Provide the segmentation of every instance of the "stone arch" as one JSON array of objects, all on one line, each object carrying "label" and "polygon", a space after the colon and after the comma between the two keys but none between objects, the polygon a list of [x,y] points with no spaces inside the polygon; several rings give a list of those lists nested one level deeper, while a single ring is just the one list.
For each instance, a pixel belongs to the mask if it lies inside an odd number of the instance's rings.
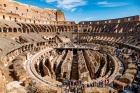
[{"label": "stone arch", "polygon": [[49,32],[49,29],[47,25],[46,28],[46,32]]},{"label": "stone arch", "polygon": [[47,26],[43,25],[42,24],[43,32],[46,32],[46,27]]},{"label": "stone arch", "polygon": [[12,28],[10,27],[8,28],[9,32],[12,32]]},{"label": "stone arch", "polygon": [[47,31],[47,27],[44,25],[43,25],[45,32]]},{"label": "stone arch", "polygon": [[4,7],[6,7],[6,4],[4,4]]},{"label": "stone arch", "polygon": [[78,27],[76,26],[74,26],[74,32],[78,32]]},{"label": "stone arch", "polygon": [[52,30],[51,32],[55,32],[55,30],[53,26],[52,25],[50,26]]},{"label": "stone arch", "polygon": [[60,28],[61,30],[59,31],[64,32],[64,29],[62,25]]},{"label": "stone arch", "polygon": [[0,32],[2,32],[1,26],[0,28]]},{"label": "stone arch", "polygon": [[11,16],[9,16],[9,20],[11,20]]},{"label": "stone arch", "polygon": [[51,28],[48,24],[47,28],[48,26],[49,32],[53,32],[51,30]]},{"label": "stone arch", "polygon": [[64,32],[67,32],[67,26],[63,26],[64,30]]},{"label": "stone arch", "polygon": [[17,28],[14,28],[13,31],[16,32],[17,32]]},{"label": "stone arch", "polygon": [[22,32],[22,29],[20,28],[18,28],[18,32]]},{"label": "stone arch", "polygon": [[27,33],[31,32],[29,31],[31,30],[27,29]]},{"label": "stone arch", "polygon": [[62,32],[61,26],[59,26],[59,32]]},{"label": "stone arch", "polygon": [[49,70],[51,73],[51,67],[52,67],[49,59],[47,58],[45,61],[45,65]]},{"label": "stone arch", "polygon": [[14,21],[17,22],[17,18],[15,16]]},{"label": "stone arch", "polygon": [[32,26],[28,24],[26,24],[31,30]]},{"label": "stone arch", "polygon": [[70,30],[70,26],[67,26],[67,32],[70,32],[71,28]]},{"label": "stone arch", "polygon": [[41,31],[39,32],[43,32],[43,28],[42,25],[38,25]]},{"label": "stone arch", "polygon": [[3,19],[5,19],[5,15],[3,15]]},{"label": "stone arch", "polygon": [[23,33],[26,33],[26,29],[24,27],[23,29],[22,27]]},{"label": "stone arch", "polygon": [[39,33],[38,30],[38,28],[33,24],[31,24],[31,25],[34,30],[34,32]]},{"label": "stone arch", "polygon": [[5,27],[3,27],[3,32],[7,32],[7,28]]},{"label": "stone arch", "polygon": [[57,25],[56,28],[56,32],[59,32],[59,29]]},{"label": "stone arch", "polygon": [[39,25],[36,25],[36,26],[38,30],[38,32],[41,32],[41,29]]},{"label": "stone arch", "polygon": [[32,29],[31,27],[30,32],[34,32],[33,27]]}]

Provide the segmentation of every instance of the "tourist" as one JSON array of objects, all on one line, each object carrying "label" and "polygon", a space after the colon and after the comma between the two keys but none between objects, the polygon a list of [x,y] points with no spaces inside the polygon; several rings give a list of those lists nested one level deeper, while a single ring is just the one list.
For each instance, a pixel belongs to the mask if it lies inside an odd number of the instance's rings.
[{"label": "tourist", "polygon": [[78,89],[78,93],[82,93],[82,88],[80,86]]},{"label": "tourist", "polygon": [[94,80],[92,84],[93,86],[94,87],[95,87],[95,83]]},{"label": "tourist", "polygon": [[104,84],[102,79],[101,82],[101,87],[104,87]]},{"label": "tourist", "polygon": [[79,80],[79,84],[81,85],[82,84],[82,80]]},{"label": "tourist", "polygon": [[68,85],[65,90],[66,93],[69,93],[69,90]]},{"label": "tourist", "polygon": [[138,85],[138,88],[137,93],[140,93],[140,85]]},{"label": "tourist", "polygon": [[71,85],[71,81],[69,79],[68,81],[68,85]]},{"label": "tourist", "polygon": [[32,80],[32,86],[35,86],[36,82],[35,80]]},{"label": "tourist", "polygon": [[69,85],[69,91],[72,92],[73,92],[72,87],[72,85]]},{"label": "tourist", "polygon": [[138,87],[137,83],[134,87],[134,93],[137,93],[138,91]]},{"label": "tourist", "polygon": [[109,84],[109,77],[107,80],[107,84]]},{"label": "tourist", "polygon": [[74,86],[74,80],[71,80],[71,85]]},{"label": "tourist", "polygon": [[78,93],[78,89],[76,85],[74,88],[74,93]]},{"label": "tourist", "polygon": [[128,86],[129,90],[132,90],[132,84],[129,84]]}]

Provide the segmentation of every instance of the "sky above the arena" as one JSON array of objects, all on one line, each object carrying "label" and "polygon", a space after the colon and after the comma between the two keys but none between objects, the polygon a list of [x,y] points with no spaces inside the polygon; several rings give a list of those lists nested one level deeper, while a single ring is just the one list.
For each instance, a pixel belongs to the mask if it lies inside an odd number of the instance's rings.
[{"label": "sky above the arena", "polygon": [[140,0],[15,0],[15,1],[31,5],[40,7],[41,8],[45,8],[58,9],[64,12],[66,20],[69,21],[75,21],[77,23],[81,21],[89,21],[102,20],[118,18],[125,17],[129,16],[140,15]]}]

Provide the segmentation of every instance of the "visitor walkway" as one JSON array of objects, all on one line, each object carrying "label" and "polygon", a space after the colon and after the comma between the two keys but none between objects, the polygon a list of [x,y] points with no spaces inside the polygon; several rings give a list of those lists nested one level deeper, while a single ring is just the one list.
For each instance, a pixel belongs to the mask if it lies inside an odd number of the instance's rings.
[{"label": "visitor walkway", "polygon": [[[77,53],[74,53],[73,58],[71,70],[71,80],[78,80],[78,63],[77,60],[78,62],[77,57]],[[73,50],[76,51],[78,50]]]}]

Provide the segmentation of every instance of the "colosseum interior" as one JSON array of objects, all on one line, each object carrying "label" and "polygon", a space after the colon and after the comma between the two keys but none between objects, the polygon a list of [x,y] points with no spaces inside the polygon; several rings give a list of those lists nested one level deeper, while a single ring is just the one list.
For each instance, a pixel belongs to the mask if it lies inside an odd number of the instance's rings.
[{"label": "colosseum interior", "polygon": [[[46,9],[48,8],[43,9],[33,6],[7,0],[0,0],[0,93],[69,93],[64,91],[70,90],[70,93],[123,93],[118,91],[120,91],[125,89],[128,85],[133,84],[140,85],[140,72],[139,74],[140,66],[140,17],[139,15],[122,18],[106,20],[98,21],[82,21],[77,24],[73,21],[66,21],[64,13],[60,10]],[[76,90],[81,92],[73,92]]]}]

